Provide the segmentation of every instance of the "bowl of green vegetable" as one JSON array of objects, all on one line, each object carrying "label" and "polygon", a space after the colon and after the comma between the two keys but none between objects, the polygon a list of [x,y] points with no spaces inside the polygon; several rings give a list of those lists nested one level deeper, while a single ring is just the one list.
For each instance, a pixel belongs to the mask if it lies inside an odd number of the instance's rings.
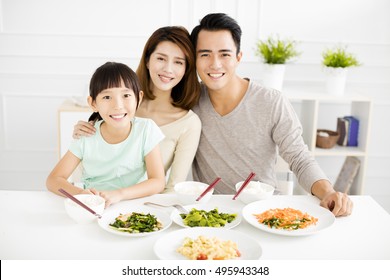
[{"label": "bowl of green vegetable", "polygon": [[209,185],[205,183],[194,181],[186,181],[175,184],[174,189],[175,192],[179,201],[184,205],[200,203],[207,203],[210,199],[213,193],[214,189],[212,189],[206,194],[198,201],[195,200],[203,193],[203,192]]}]

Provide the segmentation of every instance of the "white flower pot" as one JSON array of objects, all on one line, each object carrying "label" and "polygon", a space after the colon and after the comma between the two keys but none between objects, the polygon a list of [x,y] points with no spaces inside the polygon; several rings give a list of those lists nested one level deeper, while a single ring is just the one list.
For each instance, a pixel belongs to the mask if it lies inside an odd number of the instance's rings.
[{"label": "white flower pot", "polygon": [[328,94],[336,96],[343,96],[344,94],[346,82],[347,72],[348,72],[347,68],[343,68],[339,67],[336,68],[332,67],[324,67],[324,71],[326,76],[326,90]]},{"label": "white flower pot", "polygon": [[263,73],[263,82],[264,86],[276,89],[280,91],[282,90],[285,70],[286,65],[284,64],[264,64]]}]

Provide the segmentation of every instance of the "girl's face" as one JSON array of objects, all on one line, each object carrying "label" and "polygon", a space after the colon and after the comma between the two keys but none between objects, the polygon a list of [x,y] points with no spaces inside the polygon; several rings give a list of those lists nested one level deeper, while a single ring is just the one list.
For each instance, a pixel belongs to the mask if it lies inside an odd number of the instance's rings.
[{"label": "girl's face", "polygon": [[[89,95],[88,101],[91,107],[95,112],[97,111],[105,122],[110,126],[117,128],[128,128],[130,124],[130,121],[134,118],[137,106],[136,98],[133,90],[125,87],[122,80],[121,87],[109,88],[104,90],[98,94],[94,102]],[[142,91],[140,94],[140,101],[142,97]]]},{"label": "girl's face", "polygon": [[151,88],[153,92],[160,91],[171,91],[173,87],[177,85],[181,80],[185,74],[186,66],[186,61],[184,53],[179,46],[171,42],[167,41],[163,41],[157,45],[156,49],[151,55],[148,63],[147,64],[151,78],[152,83]]}]

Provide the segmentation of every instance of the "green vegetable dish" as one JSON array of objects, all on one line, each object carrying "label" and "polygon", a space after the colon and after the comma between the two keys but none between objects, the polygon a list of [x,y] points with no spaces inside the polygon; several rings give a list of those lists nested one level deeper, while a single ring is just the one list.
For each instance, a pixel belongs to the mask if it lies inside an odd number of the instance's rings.
[{"label": "green vegetable dish", "polygon": [[110,227],[116,230],[124,232],[133,233],[144,233],[158,231],[163,227],[161,222],[153,215],[149,213],[148,214],[133,212],[126,214],[122,214],[116,218],[114,223],[110,224]]},{"label": "green vegetable dish", "polygon": [[184,225],[191,227],[225,227],[226,223],[230,223],[236,219],[237,215],[238,214],[219,213],[217,208],[210,211],[200,210],[194,208],[187,214],[179,214],[183,220]]}]

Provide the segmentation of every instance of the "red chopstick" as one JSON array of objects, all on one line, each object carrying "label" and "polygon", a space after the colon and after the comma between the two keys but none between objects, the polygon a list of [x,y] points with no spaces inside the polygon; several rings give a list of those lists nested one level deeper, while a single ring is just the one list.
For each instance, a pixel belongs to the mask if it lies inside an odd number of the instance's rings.
[{"label": "red chopstick", "polygon": [[195,200],[198,201],[204,196],[213,188],[214,188],[217,183],[222,179],[218,177],[205,189],[205,191]]},{"label": "red chopstick", "polygon": [[102,216],[94,211],[86,205],[72,195],[63,189],[61,188],[57,190],[60,192],[79,205],[99,218],[99,219],[103,217]]},{"label": "red chopstick", "polygon": [[234,201],[242,191],[248,184],[252,178],[256,175],[254,172],[251,172],[247,178],[241,186],[239,190],[237,192],[233,198]]}]

